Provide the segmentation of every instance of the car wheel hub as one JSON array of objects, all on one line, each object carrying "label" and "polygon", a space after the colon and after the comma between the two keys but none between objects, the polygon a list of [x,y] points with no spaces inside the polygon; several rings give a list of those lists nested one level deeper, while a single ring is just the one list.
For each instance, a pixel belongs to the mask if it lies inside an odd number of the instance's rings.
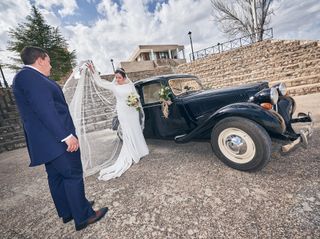
[{"label": "car wheel hub", "polygon": [[239,136],[235,135],[231,135],[226,138],[225,145],[232,151],[236,154],[240,155],[245,153],[247,149],[247,147],[246,142]]},{"label": "car wheel hub", "polygon": [[221,151],[224,155],[226,157],[233,162],[242,164],[247,163],[253,159],[256,153],[256,148],[254,143],[251,137],[245,132],[237,128],[227,128],[221,132],[218,138],[218,141],[219,147]]}]

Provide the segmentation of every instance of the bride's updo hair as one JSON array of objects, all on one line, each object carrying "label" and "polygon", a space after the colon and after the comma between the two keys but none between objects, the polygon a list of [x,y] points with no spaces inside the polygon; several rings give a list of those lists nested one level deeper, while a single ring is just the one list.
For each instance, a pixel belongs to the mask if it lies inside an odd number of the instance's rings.
[{"label": "bride's updo hair", "polygon": [[127,78],[127,76],[125,70],[122,68],[117,68],[115,72],[116,75],[117,73],[121,75],[123,78]]}]

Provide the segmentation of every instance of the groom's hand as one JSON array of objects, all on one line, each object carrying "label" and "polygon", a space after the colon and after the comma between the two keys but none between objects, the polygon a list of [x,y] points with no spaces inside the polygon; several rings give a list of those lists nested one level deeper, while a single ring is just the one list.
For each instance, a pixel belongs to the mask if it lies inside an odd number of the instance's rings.
[{"label": "groom's hand", "polygon": [[68,146],[67,151],[69,152],[73,152],[77,151],[79,147],[79,143],[77,138],[73,136],[72,136],[65,141],[65,142]]}]

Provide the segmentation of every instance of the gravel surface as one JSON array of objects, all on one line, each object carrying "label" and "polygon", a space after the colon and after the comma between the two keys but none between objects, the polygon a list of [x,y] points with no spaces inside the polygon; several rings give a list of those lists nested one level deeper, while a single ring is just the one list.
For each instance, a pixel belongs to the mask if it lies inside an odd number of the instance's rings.
[{"label": "gravel surface", "polygon": [[[224,165],[212,153],[210,144],[203,142],[194,142],[178,145],[170,141],[147,140],[151,153],[119,178],[105,182],[98,181],[95,176],[87,177],[86,182],[86,191],[89,199],[96,202],[94,208],[108,206],[110,210],[106,218],[80,232],[75,231],[73,223],[64,224],[57,216],[48,188],[44,167],[28,168],[29,160],[26,148],[0,154],[0,219],[0,238],[149,238],[319,238],[320,232],[320,124],[317,122],[314,134],[308,149],[299,148],[285,157],[274,151],[271,162],[260,172],[247,173],[234,170]],[[320,94],[315,94],[310,97],[296,97],[304,110],[311,109],[319,122],[319,114]]]}]

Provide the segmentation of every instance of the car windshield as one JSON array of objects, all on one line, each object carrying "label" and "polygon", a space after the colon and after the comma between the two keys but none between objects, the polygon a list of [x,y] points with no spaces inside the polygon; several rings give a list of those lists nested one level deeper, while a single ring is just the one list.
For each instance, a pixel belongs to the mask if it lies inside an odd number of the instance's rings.
[{"label": "car windshield", "polygon": [[196,78],[178,78],[174,79],[171,79],[168,81],[169,85],[172,90],[173,94],[177,96],[182,94],[194,91],[198,91],[203,89],[202,85],[198,82]]}]

